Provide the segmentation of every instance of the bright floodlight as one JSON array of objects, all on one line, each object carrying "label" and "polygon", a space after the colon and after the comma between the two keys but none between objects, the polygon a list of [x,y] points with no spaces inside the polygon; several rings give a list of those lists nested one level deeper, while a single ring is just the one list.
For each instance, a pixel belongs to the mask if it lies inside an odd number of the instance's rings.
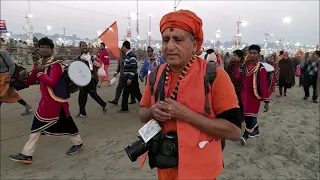
[{"label": "bright floodlight", "polygon": [[46,26],[47,31],[48,30],[51,30],[53,28],[50,26]]},{"label": "bright floodlight", "polygon": [[139,34],[137,37],[138,41],[140,38]]},{"label": "bright floodlight", "polygon": [[217,33],[220,33],[222,31],[219,29],[218,28]]},{"label": "bright floodlight", "polygon": [[215,42],[212,40],[209,42],[213,44]]},{"label": "bright floodlight", "polygon": [[59,41],[62,41],[62,38],[58,38]]},{"label": "bright floodlight", "polygon": [[136,20],[137,19],[137,15],[133,13],[130,13],[130,16],[132,20]]},{"label": "bright floodlight", "polygon": [[101,35],[102,32],[100,31],[95,32],[98,34],[96,35]]},{"label": "bright floodlight", "polygon": [[286,23],[290,23],[291,21],[291,17],[287,17],[283,19],[283,22]]},{"label": "bright floodlight", "polygon": [[272,34],[269,35],[274,36],[273,32]]},{"label": "bright floodlight", "polygon": [[280,42],[278,41],[274,42],[278,44]]},{"label": "bright floodlight", "polygon": [[151,34],[151,32],[148,32],[149,37]]},{"label": "bright floodlight", "polygon": [[5,32],[6,36],[10,37],[12,35],[10,33],[6,33]]},{"label": "bright floodlight", "polygon": [[216,38],[220,38],[220,34],[216,34]]},{"label": "bright floodlight", "polygon": [[296,43],[295,46],[300,46],[300,43]]},{"label": "bright floodlight", "polygon": [[248,23],[245,19],[244,21],[241,22],[243,23],[241,23],[243,27],[245,27],[249,24]]},{"label": "bright floodlight", "polygon": [[33,14],[28,14],[28,17],[31,18],[33,17]]}]

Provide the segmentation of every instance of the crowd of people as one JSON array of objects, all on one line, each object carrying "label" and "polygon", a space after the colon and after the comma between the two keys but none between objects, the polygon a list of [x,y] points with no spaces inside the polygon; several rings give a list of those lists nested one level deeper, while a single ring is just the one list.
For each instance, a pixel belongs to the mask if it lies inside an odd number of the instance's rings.
[{"label": "crowd of people", "polygon": [[[136,54],[131,50],[131,45],[129,41],[124,41],[121,50],[122,56],[118,61],[118,68],[114,76],[120,75],[115,96],[109,103],[117,104],[122,93],[121,107],[119,113],[128,112],[129,96],[133,105],[137,99],[140,103],[139,115],[141,122],[146,123],[152,120],[158,121],[162,129],[159,136],[151,140],[148,151],[141,156],[141,167],[148,155],[150,168],[157,168],[158,178],[162,180],[203,179],[216,179],[222,172],[224,168],[223,157],[224,140],[238,141],[244,146],[249,139],[259,136],[258,112],[262,101],[265,112],[269,110],[270,97],[279,86],[279,98],[287,95],[287,90],[295,86],[295,76],[299,76],[300,81],[299,85],[303,86],[305,93],[301,98],[306,100],[310,97],[309,88],[313,87],[312,101],[317,104],[320,76],[320,51],[314,51],[309,57],[309,53],[297,52],[296,56],[290,58],[288,52],[282,51],[270,55],[266,60],[262,58],[260,46],[254,44],[241,50],[235,50],[231,55],[227,54],[221,55],[216,49],[208,49],[205,53],[202,48],[203,41],[202,20],[193,12],[186,10],[180,10],[164,15],[160,22],[160,32],[163,40],[161,55],[155,53],[153,47],[148,47],[147,51],[148,57],[139,73]],[[70,97],[63,75],[63,70],[59,63],[49,66],[44,65],[54,61],[53,55],[54,47],[52,40],[45,37],[38,41],[40,60],[34,61],[34,67],[32,73],[26,76],[24,82],[28,85],[33,85],[38,80],[40,84],[41,99],[37,110],[34,116],[29,139],[20,154],[9,155],[10,159],[28,164],[32,163],[32,157],[41,134],[54,135],[71,135],[72,147],[66,153],[70,155],[79,152],[84,146],[77,127],[70,114],[68,101]],[[107,111],[107,103],[96,93],[100,82],[110,82],[108,75],[99,77],[97,71],[102,65],[107,75],[110,56],[102,42],[99,51],[95,54],[89,52],[87,43],[81,41],[80,46],[81,53],[77,56],[77,60],[84,62],[91,71],[91,82],[86,86],[80,88],[78,100],[79,106],[79,117],[88,116],[85,109],[88,93],[101,107],[103,112]],[[31,106],[21,99],[16,91],[10,84],[15,65],[6,51],[1,49],[1,87],[7,87],[2,89],[0,101],[6,103],[18,102],[26,107],[27,115],[31,110]],[[146,84],[142,95],[139,86],[139,80]],[[270,64],[274,69],[270,72],[264,63]],[[161,148],[169,143],[175,148]],[[244,124],[244,131],[241,136],[241,125]]]}]

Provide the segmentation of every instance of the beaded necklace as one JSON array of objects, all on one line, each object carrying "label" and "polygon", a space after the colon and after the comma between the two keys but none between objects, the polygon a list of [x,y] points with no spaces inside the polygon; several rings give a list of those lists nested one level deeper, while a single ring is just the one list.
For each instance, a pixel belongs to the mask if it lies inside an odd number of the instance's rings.
[{"label": "beaded necklace", "polygon": [[[170,96],[172,100],[173,99],[176,100],[179,87],[181,81],[186,75],[192,65],[192,64],[195,60],[195,56],[192,57],[192,58],[184,68],[181,73],[178,80],[176,85],[173,91]],[[170,73],[171,69],[169,65],[169,63],[166,68],[165,83],[165,85],[168,85],[169,75],[169,71]]]}]

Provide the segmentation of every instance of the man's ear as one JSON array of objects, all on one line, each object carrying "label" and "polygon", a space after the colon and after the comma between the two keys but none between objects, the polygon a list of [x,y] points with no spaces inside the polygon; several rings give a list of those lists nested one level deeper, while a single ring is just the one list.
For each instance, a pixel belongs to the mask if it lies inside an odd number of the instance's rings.
[{"label": "man's ear", "polygon": [[193,49],[194,55],[197,51],[197,40],[196,38],[193,42]]}]

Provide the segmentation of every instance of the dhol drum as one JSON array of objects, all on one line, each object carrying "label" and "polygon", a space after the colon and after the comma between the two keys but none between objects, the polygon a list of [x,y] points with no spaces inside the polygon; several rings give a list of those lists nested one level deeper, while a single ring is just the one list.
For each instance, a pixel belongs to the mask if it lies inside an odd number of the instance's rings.
[{"label": "dhol drum", "polygon": [[265,68],[267,72],[271,72],[275,71],[274,67],[271,65],[267,63],[261,63]]},{"label": "dhol drum", "polygon": [[80,88],[85,86],[89,84],[92,76],[90,70],[86,64],[80,61],[73,61],[73,62],[66,64],[64,62],[64,74],[66,82],[68,87],[69,93],[73,93],[79,90]]}]

